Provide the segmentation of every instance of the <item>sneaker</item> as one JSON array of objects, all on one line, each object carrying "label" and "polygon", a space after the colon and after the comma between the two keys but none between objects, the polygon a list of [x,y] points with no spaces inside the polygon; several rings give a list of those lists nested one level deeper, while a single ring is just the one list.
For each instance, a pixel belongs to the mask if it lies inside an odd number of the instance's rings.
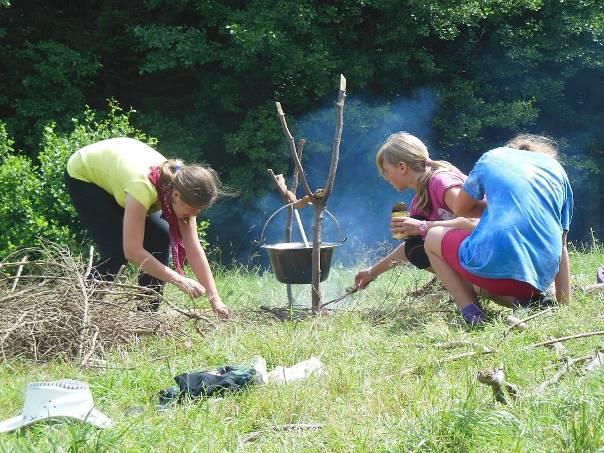
[{"label": "sneaker", "polygon": [[558,304],[554,296],[547,292],[545,293],[540,293],[528,299],[521,299],[515,298],[512,304],[514,309],[522,308],[535,309],[541,309],[558,306]]},{"label": "sneaker", "polygon": [[480,306],[481,305],[473,304],[472,305],[465,307],[461,309],[461,313],[464,320],[469,326],[476,326],[480,325],[484,323],[486,319],[486,317]]}]

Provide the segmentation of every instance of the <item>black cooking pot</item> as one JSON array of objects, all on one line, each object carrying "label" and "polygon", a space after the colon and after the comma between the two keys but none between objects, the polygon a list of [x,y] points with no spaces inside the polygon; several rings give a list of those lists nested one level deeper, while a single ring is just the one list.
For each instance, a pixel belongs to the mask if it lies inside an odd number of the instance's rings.
[{"label": "black cooking pot", "polygon": [[[268,251],[273,271],[277,280],[282,283],[293,284],[308,284],[312,283],[312,243],[308,246],[301,242],[294,242],[290,243],[284,242],[285,243],[269,244],[261,246]],[[332,261],[334,249],[340,243],[322,243],[320,247],[320,282],[324,281],[328,278]]]},{"label": "black cooking pot", "polygon": [[[281,283],[292,284],[312,284],[312,256],[313,244],[311,240],[308,244],[301,242],[283,242],[279,243],[262,245],[261,247],[267,250],[276,279]],[[324,281],[328,278],[331,266],[334,250],[338,246],[346,240],[342,238],[341,242],[323,242],[320,246],[320,282]],[[261,242],[263,241],[265,228],[268,224],[275,216],[278,212],[291,205],[284,205],[272,214],[264,225],[261,236]],[[325,209],[325,213],[332,218],[338,227],[341,237],[342,235],[341,228],[335,217],[330,212]]]}]

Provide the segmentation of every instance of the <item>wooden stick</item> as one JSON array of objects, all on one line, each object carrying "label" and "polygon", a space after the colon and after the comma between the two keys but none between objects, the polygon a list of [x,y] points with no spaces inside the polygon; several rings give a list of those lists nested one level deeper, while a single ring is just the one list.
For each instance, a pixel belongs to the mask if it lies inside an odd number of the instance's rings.
[{"label": "wooden stick", "polygon": [[269,427],[261,431],[256,431],[251,433],[244,438],[241,442],[244,443],[251,442],[257,440],[264,432],[271,431],[283,431],[300,430],[304,429],[309,430],[315,430],[320,429],[324,426],[321,424],[315,424],[297,423],[295,424],[289,424],[274,426]]},{"label": "wooden stick", "polygon": [[599,284],[588,285],[581,289],[587,293],[593,292],[597,291],[602,290],[604,289],[604,283],[597,283]]},{"label": "wooden stick", "polygon": [[327,306],[331,304],[339,302],[343,300],[350,295],[357,292],[359,288],[354,286],[352,287],[346,288],[346,292],[342,295],[330,301],[328,301],[322,304],[321,309],[322,310]]},{"label": "wooden stick", "polygon": [[505,374],[503,368],[499,368],[497,369],[492,369],[480,371],[477,375],[478,381],[491,387],[496,401],[506,405],[509,404],[506,392],[513,401],[518,397],[518,388],[514,385],[510,384],[505,381]]},{"label": "wooden stick", "polygon": [[566,360],[568,356],[568,351],[564,346],[563,344],[559,342],[555,342],[547,346],[553,348],[559,360]]},{"label": "wooden stick", "polygon": [[[267,169],[268,173],[270,174],[274,181],[277,189],[286,202],[293,205],[295,203],[298,201],[296,197],[294,192],[288,190],[284,179],[282,175],[275,175],[272,169]],[[308,247],[309,243],[302,223],[300,217],[299,212],[292,206],[293,212],[301,237],[306,247]],[[291,235],[290,237],[288,242],[291,242]],[[288,221],[288,228],[289,226],[289,219]],[[286,230],[286,235],[288,234]]]},{"label": "wooden stick", "polygon": [[267,170],[270,175],[273,179],[275,186],[280,193],[283,199],[288,203],[292,204],[296,202],[297,198],[294,192],[288,190],[283,177],[281,174],[277,175],[273,172],[273,170],[269,168]]},{"label": "wooden stick", "polygon": [[19,266],[14,280],[10,290],[9,292],[12,293],[14,292],[16,288],[24,266],[27,263],[28,259],[28,255],[25,255]]},{"label": "wooden stick", "polygon": [[113,281],[118,281],[120,277],[121,277],[124,272],[126,268],[126,266],[122,264],[118,270],[118,271],[115,275],[115,280]]},{"label": "wooden stick", "polygon": [[89,350],[84,356],[81,360],[80,364],[80,368],[82,368],[90,359],[94,353],[96,349],[96,343],[99,332],[99,328],[96,326],[92,326],[94,329],[94,333],[91,342],[91,346]]},{"label": "wooden stick", "polygon": [[321,264],[320,249],[323,218],[323,212],[327,198],[316,200],[314,207],[313,238],[313,246],[311,258],[312,262],[312,271],[311,304],[314,313],[318,313],[321,311],[322,295],[320,288]]},{"label": "wooden stick", "polygon": [[300,217],[298,210],[294,209],[294,215],[300,233],[305,246],[305,247],[309,247],[309,243],[302,223]]},{"label": "wooden stick", "polygon": [[538,394],[543,392],[547,386],[557,383],[563,376],[569,372],[576,363],[581,362],[587,360],[593,356],[591,355],[577,358],[570,358],[564,361],[558,372],[549,379],[548,379],[543,382],[535,389],[533,393]]},{"label": "wooden stick", "polygon": [[161,360],[171,357],[170,355],[164,355],[158,357],[147,360],[139,364],[140,365],[125,367],[111,366],[106,363],[103,364],[87,363],[84,365],[88,368],[96,368],[110,370],[134,370],[139,368],[147,364]]},{"label": "wooden stick", "polygon": [[534,344],[529,347],[537,348],[536,347],[549,345],[557,342],[561,342],[579,338],[584,338],[594,336],[604,335],[604,331],[596,331],[592,332],[582,333],[565,337],[557,338],[552,339],[547,341]]},{"label": "wooden stick", "polygon": [[[485,347],[481,350],[477,351],[472,351],[463,353],[445,358],[434,362],[435,365],[440,365],[454,361],[469,357],[490,354],[496,351]],[[406,375],[418,371],[423,368],[430,365],[419,365],[414,367],[403,369],[400,375]]]},{"label": "wooden stick", "polygon": [[445,343],[437,343],[433,345],[434,348],[444,350],[448,350],[466,346],[475,347],[476,347],[476,344],[474,343],[462,340],[455,340],[457,341],[452,341]]},{"label": "wooden stick", "polygon": [[89,251],[89,257],[87,267],[85,272],[82,279],[86,280],[90,274],[92,267],[94,252],[94,248],[91,244]]},{"label": "wooden stick", "polygon": [[328,197],[332,189],[339,159],[339,151],[343,127],[343,112],[346,93],[346,79],[341,73],[340,78],[340,83],[338,100],[336,104],[336,127],[332,149],[332,156],[329,173],[325,189],[325,197]]},{"label": "wooden stick", "polygon": [[[299,175],[300,173],[298,167],[296,166],[294,170],[293,178],[292,191],[295,195],[296,194],[298,186],[299,180]],[[303,154],[304,147],[305,143],[305,139],[300,139],[298,143],[297,152],[298,156],[300,160],[301,161]]]},{"label": "wooden stick", "polygon": [[312,196],[313,193],[309,185],[296,149],[294,138],[290,132],[286,122],[285,115],[282,109],[280,102],[276,102],[276,107],[283,131],[287,138],[290,146],[290,150],[300,177],[301,182],[303,187],[307,194]]},{"label": "wooden stick", "polygon": [[522,324],[552,311],[553,307],[550,307],[546,309],[528,317],[518,321],[509,326],[504,332],[503,336],[504,338],[509,334],[511,330],[521,325]]},{"label": "wooden stick", "polygon": [[509,325],[510,330],[513,328],[517,328],[520,330],[526,330],[528,327],[526,323],[518,318],[512,315],[510,315],[505,318],[504,322]]},{"label": "wooden stick", "polygon": [[173,304],[166,299],[164,299],[164,302],[171,308],[177,312],[185,316],[195,320],[199,320],[204,321],[211,325],[215,328],[215,323],[210,319],[204,316],[197,313],[191,311],[183,310]]}]

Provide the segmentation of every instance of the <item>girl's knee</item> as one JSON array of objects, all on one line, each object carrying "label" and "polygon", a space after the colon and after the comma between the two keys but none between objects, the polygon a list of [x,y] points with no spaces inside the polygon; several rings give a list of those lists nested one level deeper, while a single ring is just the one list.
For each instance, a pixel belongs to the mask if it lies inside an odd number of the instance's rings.
[{"label": "girl's knee", "polygon": [[425,242],[425,248],[428,253],[435,253],[440,255],[441,246],[441,242],[446,228],[439,226],[432,228],[427,232]]}]

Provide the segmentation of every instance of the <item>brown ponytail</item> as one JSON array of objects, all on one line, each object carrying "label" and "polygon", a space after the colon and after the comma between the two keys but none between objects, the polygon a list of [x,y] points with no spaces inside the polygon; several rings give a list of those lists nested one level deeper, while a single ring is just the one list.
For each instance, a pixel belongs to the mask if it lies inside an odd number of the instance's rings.
[{"label": "brown ponytail", "polygon": [[160,167],[161,174],[160,179],[160,184],[164,187],[177,190],[181,195],[183,201],[192,207],[200,209],[205,209],[211,207],[218,198],[223,195],[229,196],[234,194],[223,192],[222,188],[222,184],[216,171],[207,166],[196,164],[186,165],[180,160],[176,159],[172,159],[164,162]]},{"label": "brown ponytail", "polygon": [[506,146],[514,149],[523,150],[545,154],[556,159],[558,158],[558,148],[557,144],[554,140],[547,137],[531,134],[519,134],[508,142]]}]

